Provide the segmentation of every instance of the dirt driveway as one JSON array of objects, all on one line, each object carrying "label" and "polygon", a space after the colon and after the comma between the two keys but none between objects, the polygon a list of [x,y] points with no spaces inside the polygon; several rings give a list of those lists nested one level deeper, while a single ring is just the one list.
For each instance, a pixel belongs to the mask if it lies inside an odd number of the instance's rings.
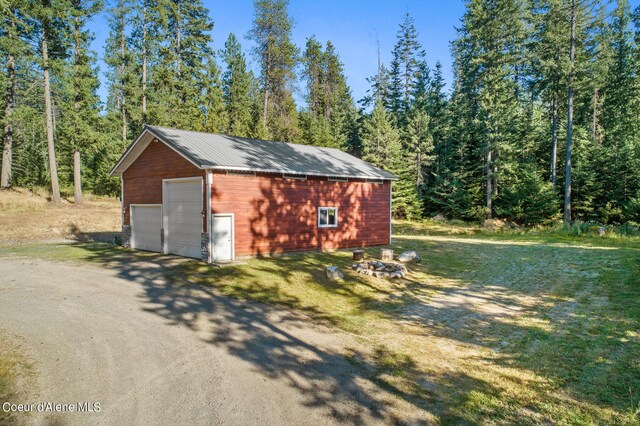
[{"label": "dirt driveway", "polygon": [[287,311],[230,299],[203,287],[169,285],[164,279],[162,267],[146,261],[124,272],[85,264],[52,263],[40,260],[0,258],[0,328],[21,337],[22,348],[35,365],[37,384],[29,401],[15,401],[26,403],[50,402],[59,403],[96,402],[101,405],[99,413],[34,414],[25,418],[29,423],[100,424],[313,424],[386,422],[382,400],[388,396],[359,374],[341,354],[349,338],[315,325],[306,317]]}]

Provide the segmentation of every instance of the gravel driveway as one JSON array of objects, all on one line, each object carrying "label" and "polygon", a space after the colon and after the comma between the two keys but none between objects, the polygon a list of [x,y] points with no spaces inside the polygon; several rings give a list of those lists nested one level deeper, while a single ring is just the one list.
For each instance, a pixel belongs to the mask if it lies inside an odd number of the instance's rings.
[{"label": "gravel driveway", "polygon": [[163,268],[154,262],[142,261],[127,265],[126,271],[83,264],[57,263],[30,259],[0,258],[0,328],[21,337],[22,349],[36,366],[37,387],[27,403],[50,402],[59,403],[96,402],[100,404],[100,413],[33,414],[25,418],[31,424],[296,424],[375,423],[387,421],[381,401],[386,396],[355,370],[341,355],[350,338],[316,325],[302,315],[257,304],[245,303],[219,295],[209,288],[170,285],[163,279]]}]

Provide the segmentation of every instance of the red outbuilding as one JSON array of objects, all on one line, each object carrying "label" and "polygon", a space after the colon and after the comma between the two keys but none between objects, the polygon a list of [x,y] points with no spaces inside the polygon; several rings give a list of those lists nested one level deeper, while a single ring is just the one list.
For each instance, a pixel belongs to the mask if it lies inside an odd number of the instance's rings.
[{"label": "red outbuilding", "polygon": [[122,226],[123,244],[132,248],[196,258],[209,262],[230,261],[240,257],[310,250],[327,250],[389,244],[391,234],[391,182],[398,178],[385,171],[337,149],[242,138],[145,125],[143,132],[130,146],[110,174],[122,177]]}]

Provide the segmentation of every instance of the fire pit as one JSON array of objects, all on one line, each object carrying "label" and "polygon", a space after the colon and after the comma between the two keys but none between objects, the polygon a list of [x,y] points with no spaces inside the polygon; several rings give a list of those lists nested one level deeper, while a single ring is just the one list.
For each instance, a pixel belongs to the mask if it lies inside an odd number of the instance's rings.
[{"label": "fire pit", "polygon": [[379,260],[375,260],[353,264],[352,266],[355,271],[362,274],[374,276],[380,278],[404,278],[408,271],[404,265],[391,262],[383,262]]}]

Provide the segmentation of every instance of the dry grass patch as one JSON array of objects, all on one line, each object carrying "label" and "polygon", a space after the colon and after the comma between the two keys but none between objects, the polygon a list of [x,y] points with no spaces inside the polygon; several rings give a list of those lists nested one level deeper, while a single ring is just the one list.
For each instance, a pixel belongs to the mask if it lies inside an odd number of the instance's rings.
[{"label": "dry grass patch", "polygon": [[[0,331],[0,404],[7,402],[18,404],[27,402],[25,398],[28,396],[28,391],[32,389],[34,385],[34,378],[32,365],[22,353],[19,349],[18,343],[19,339]],[[5,425],[18,425],[26,423],[25,413],[7,413],[0,409],[0,424]]]},{"label": "dry grass patch", "polygon": [[0,243],[18,243],[66,239],[76,237],[85,233],[118,232],[120,227],[120,202],[114,198],[95,197],[90,194],[85,194],[85,202],[80,205],[76,205],[69,199],[64,198],[61,204],[55,204],[49,201],[46,192],[38,190],[34,192],[24,189],[0,190]]}]

